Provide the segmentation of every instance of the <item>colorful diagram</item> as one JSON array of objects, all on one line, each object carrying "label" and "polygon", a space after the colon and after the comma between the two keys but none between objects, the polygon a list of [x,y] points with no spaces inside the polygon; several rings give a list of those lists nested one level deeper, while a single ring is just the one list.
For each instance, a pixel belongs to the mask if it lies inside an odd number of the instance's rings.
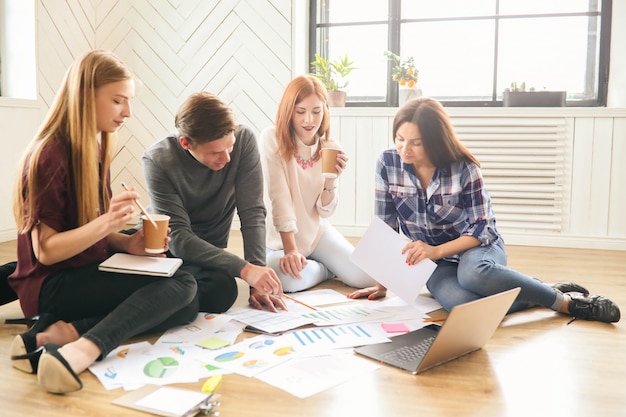
[{"label": "colorful diagram", "polygon": [[276,341],[269,339],[268,339],[261,341],[257,341],[249,345],[250,348],[253,349],[260,349],[269,346],[273,345],[275,342]]},{"label": "colorful diagram", "polygon": [[219,316],[218,314],[210,313],[205,313],[204,315],[204,319],[207,320],[211,320]]},{"label": "colorful diagram", "polygon": [[244,354],[243,352],[237,351],[230,351],[232,352],[227,352],[222,354],[215,357],[215,361],[220,362],[227,362],[235,360],[241,358]]},{"label": "colorful diagram", "polygon": [[123,359],[126,358],[127,355],[129,351],[129,348],[125,348],[117,352],[117,356]]},{"label": "colorful diagram", "polygon": [[274,354],[278,356],[284,356],[290,354],[294,352],[293,348],[290,346],[284,346],[274,351]]},{"label": "colorful diagram", "polygon": [[145,366],[143,371],[146,376],[154,378],[163,378],[168,377],[174,374],[178,368],[179,362],[175,359],[171,357],[161,357],[148,362]]},{"label": "colorful diagram", "polygon": [[266,361],[258,359],[253,359],[243,363],[242,366],[245,368],[251,369],[258,368],[266,367],[269,363]]}]

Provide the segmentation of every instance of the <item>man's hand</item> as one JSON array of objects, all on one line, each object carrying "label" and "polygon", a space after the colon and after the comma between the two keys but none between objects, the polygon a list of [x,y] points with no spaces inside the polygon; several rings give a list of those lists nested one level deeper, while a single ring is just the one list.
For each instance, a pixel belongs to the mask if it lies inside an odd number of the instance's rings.
[{"label": "man's hand", "polygon": [[286,311],[287,309],[286,305],[282,299],[280,295],[264,294],[255,288],[251,288],[249,302],[251,306],[257,309],[261,310],[265,308],[272,312],[278,312],[278,308]]},{"label": "man's hand", "polygon": [[252,287],[258,290],[261,294],[272,295],[279,295],[283,293],[281,282],[274,270],[272,268],[255,265],[248,263],[242,270],[239,276]]}]

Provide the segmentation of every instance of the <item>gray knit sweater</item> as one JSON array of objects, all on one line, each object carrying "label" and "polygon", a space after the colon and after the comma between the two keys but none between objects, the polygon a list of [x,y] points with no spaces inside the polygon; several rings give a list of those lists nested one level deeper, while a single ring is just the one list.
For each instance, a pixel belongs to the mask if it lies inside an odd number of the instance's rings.
[{"label": "gray knit sweater", "polygon": [[[159,141],[146,150],[142,158],[142,164],[151,203],[149,212],[170,215],[171,238],[170,249],[173,255],[194,264],[223,270],[237,278],[247,261],[256,265],[265,265],[265,221],[266,211],[263,200],[263,176],[257,142],[254,133],[247,126],[241,126],[235,134],[236,140],[230,161],[222,170],[214,171],[201,164],[179,144],[177,134],[172,134]],[[239,216],[244,244],[244,260],[226,250],[232,221],[236,210]]]}]

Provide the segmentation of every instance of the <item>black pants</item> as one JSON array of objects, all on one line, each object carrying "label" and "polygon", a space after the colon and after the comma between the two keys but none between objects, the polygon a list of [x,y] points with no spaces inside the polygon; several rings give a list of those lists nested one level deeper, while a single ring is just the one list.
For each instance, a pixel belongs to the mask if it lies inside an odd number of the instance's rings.
[{"label": "black pants", "polygon": [[191,274],[180,269],[170,278],[126,274],[98,271],[98,264],[84,267],[67,269],[53,274],[46,278],[42,287],[39,300],[41,313],[50,313],[60,319],[72,323],[80,335],[92,341],[99,347],[103,357],[125,340],[145,332],[162,331],[168,328],[186,323],[196,315],[198,310],[196,281]]},{"label": "black pants", "polygon": [[11,262],[4,265],[0,266],[0,305],[3,305],[18,299],[18,296],[8,282],[8,276],[14,272],[17,266],[17,262]]}]

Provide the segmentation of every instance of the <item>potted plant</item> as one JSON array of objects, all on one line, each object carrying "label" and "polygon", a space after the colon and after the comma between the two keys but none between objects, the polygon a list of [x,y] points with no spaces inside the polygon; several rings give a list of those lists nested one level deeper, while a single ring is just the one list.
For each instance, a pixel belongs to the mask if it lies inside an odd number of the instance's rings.
[{"label": "potted plant", "polygon": [[347,53],[337,60],[331,60],[323,57],[316,53],[315,56],[316,60],[311,63],[314,75],[322,81],[328,92],[329,98],[329,106],[338,107],[344,107],[347,94],[345,90],[349,82],[347,78],[350,73],[357,68],[354,66],[354,62],[349,60]]},{"label": "potted plant", "polygon": [[408,100],[421,96],[421,89],[418,88],[418,76],[419,72],[415,66],[413,57],[409,57],[405,59],[390,51],[385,51],[383,54],[394,61],[394,65],[392,69],[392,80],[398,83],[399,87],[399,106],[403,105]]},{"label": "potted plant", "polygon": [[527,92],[525,82],[518,83],[516,82],[512,82],[509,87],[505,88],[503,95],[503,107],[561,107],[565,106],[566,95],[566,91],[549,91],[545,89],[538,91],[533,87],[530,87]]}]

